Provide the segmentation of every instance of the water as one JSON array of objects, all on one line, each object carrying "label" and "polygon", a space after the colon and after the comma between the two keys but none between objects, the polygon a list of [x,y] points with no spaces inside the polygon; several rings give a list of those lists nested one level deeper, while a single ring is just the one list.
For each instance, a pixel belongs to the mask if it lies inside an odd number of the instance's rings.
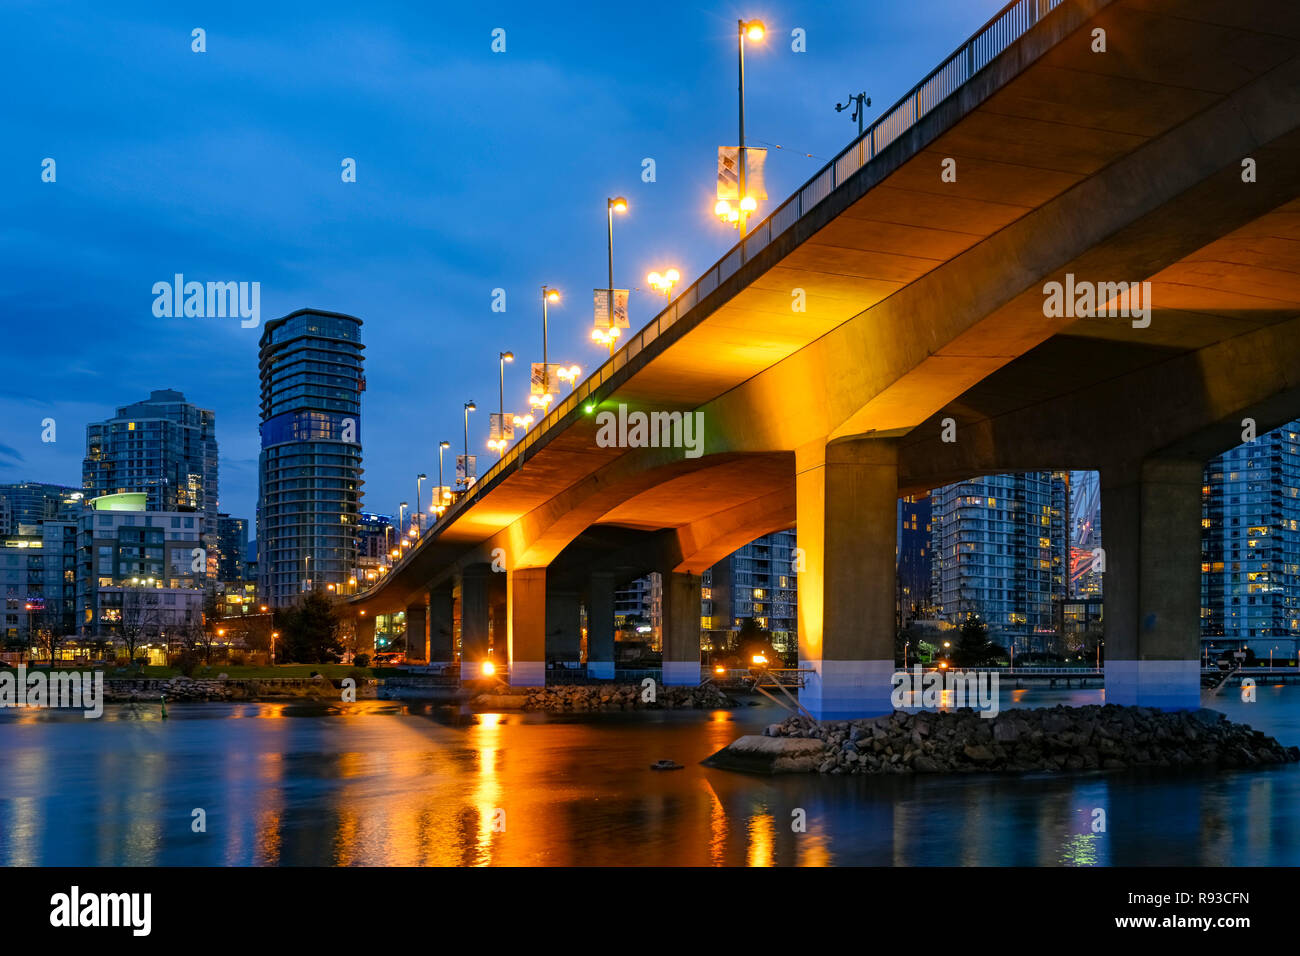
[{"label": "water", "polygon": [[[753,777],[698,767],[699,759],[784,715],[769,704],[733,711],[598,715],[580,718],[515,715],[456,716],[452,710],[364,701],[346,708],[293,704],[174,704],[163,722],[156,706],[112,705],[100,721],[65,712],[4,712],[0,719],[0,864],[7,865],[951,865],[1300,865],[1300,766],[1216,773],[1132,772],[1062,776],[849,777],[812,775]],[[1260,685],[1257,704],[1242,703],[1234,690],[1204,702],[1291,744],[1300,744],[1300,687]],[[1003,707],[1101,703],[1101,690],[1004,690]],[[648,766],[661,758],[673,758],[687,769],[653,773]],[[195,808],[206,812],[206,833],[192,832]],[[1105,811],[1106,833],[1092,833],[1095,808]],[[791,831],[796,810],[806,815],[807,832]]]}]

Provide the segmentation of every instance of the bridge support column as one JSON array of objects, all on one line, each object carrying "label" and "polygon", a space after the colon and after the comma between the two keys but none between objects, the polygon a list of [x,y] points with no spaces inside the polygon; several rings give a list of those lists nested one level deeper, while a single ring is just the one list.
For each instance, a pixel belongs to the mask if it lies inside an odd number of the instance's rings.
[{"label": "bridge support column", "polygon": [[494,598],[490,606],[491,636],[491,660],[497,665],[503,668],[507,666],[509,660],[507,599],[504,590],[499,601]]},{"label": "bridge support column", "polygon": [[1101,470],[1101,502],[1105,563],[1104,586],[1105,691],[1107,703],[1156,707],[1165,710],[1184,710],[1200,708],[1200,587],[1202,463],[1196,461],[1148,460],[1136,467]]},{"label": "bridge support column", "polygon": [[546,622],[547,638],[545,659],[549,661],[578,662],[581,656],[581,615],[579,594],[575,592],[554,592],[548,590],[546,605]]},{"label": "bridge support column", "polygon": [[800,667],[812,670],[799,697],[802,704],[816,719],[848,719],[892,713],[891,693],[894,665],[896,508],[898,495],[896,446],[884,440],[854,439],[796,451],[797,545],[796,560]]},{"label": "bridge support column", "polygon": [[546,571],[543,567],[507,571],[509,682],[511,686],[541,687],[545,685],[546,671]]},{"label": "bridge support column", "polygon": [[449,662],[454,660],[454,649],[453,593],[449,584],[429,589],[428,620],[429,644],[429,662]]},{"label": "bridge support column", "polygon": [[427,609],[424,603],[406,606],[406,655],[408,660],[423,662],[428,661],[429,646]]},{"label": "bridge support column", "polygon": [[375,640],[376,624],[374,615],[366,613],[358,617],[356,621],[357,645],[357,652],[373,656],[375,649]]},{"label": "bridge support column", "polygon": [[508,601],[507,576],[504,569],[498,571],[494,569],[488,580],[489,617],[491,629],[490,658],[498,670],[498,674],[504,678],[509,659],[508,642]]},{"label": "bridge support column", "polygon": [[489,577],[492,572],[487,564],[465,567],[461,577],[461,682],[482,678],[481,666],[488,658],[490,609],[489,594]]},{"label": "bridge support column", "polygon": [[701,625],[701,577],[694,574],[664,571],[662,575],[663,683],[668,686],[696,686],[701,681],[700,647]]},{"label": "bridge support column", "polygon": [[615,627],[614,598],[616,578],[612,573],[594,572],[589,577],[589,596],[587,606],[587,673],[589,677],[605,680],[613,680],[615,667]]}]

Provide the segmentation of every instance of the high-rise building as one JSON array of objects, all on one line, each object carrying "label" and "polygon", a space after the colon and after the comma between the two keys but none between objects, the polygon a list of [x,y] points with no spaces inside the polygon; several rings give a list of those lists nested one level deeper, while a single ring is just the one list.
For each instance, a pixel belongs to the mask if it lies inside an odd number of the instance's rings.
[{"label": "high-rise building", "polygon": [[1206,468],[1203,492],[1202,545],[1202,640],[1217,651],[1250,647],[1259,658],[1295,659],[1300,628],[1300,421],[1293,421],[1215,458]]},{"label": "high-rise building", "polygon": [[979,477],[932,491],[932,591],[938,617],[957,625],[973,614],[982,617],[995,644],[1013,645],[1017,651],[1045,650],[1056,632],[1056,607],[1065,593],[1065,521],[1067,477],[1061,472],[1039,472]]},{"label": "high-rise building", "polygon": [[207,564],[202,558],[202,515],[194,511],[155,511],[147,508],[147,492],[108,495],[91,500],[80,518],[77,539],[79,569],[76,578],[76,598],[79,635],[85,638],[137,639],[140,644],[164,645],[203,625],[203,606],[207,590]]},{"label": "high-rise building", "polygon": [[897,606],[900,629],[918,617],[929,617],[932,611],[931,522],[932,504],[929,495],[901,497],[898,504],[897,537]]},{"label": "high-rise building", "polygon": [[13,483],[0,484],[0,534],[36,533],[36,527],[48,519],[74,521],[80,512],[84,496],[79,488],[39,482],[25,481]]},{"label": "high-rise building", "polygon": [[24,533],[8,533],[0,537],[0,598],[3,602],[0,612],[0,634],[6,644],[32,645],[36,633],[47,630],[58,636],[70,635],[75,631],[76,547],[76,521],[51,517],[34,524],[23,524]]},{"label": "high-rise building", "polygon": [[228,514],[218,514],[218,579],[223,582],[239,582],[245,580],[247,576],[246,570],[248,547],[248,521],[244,518],[234,517]]},{"label": "high-rise building", "polygon": [[702,579],[702,628],[706,639],[718,646],[727,634],[740,630],[746,618],[752,618],[759,628],[770,632],[774,648],[791,652],[797,644],[797,584],[793,561],[796,538],[793,529],[760,536],[705,572]]},{"label": "high-rise building", "polygon": [[[87,498],[123,493],[145,493],[148,511],[199,513],[202,518],[200,528],[205,543],[215,551],[218,528],[218,454],[214,412],[189,404],[181,392],[167,389],[152,391],[148,399],[118,408],[114,418],[87,425],[87,448],[83,466],[83,489]],[[215,578],[215,559],[209,573]]]},{"label": "high-rise building", "polygon": [[362,497],[361,394],[365,387],[359,318],[336,313],[300,310],[266,324],[260,341],[261,439],[257,525],[259,592],[262,600],[276,608],[292,604],[306,591],[346,585],[356,568],[356,540]]}]

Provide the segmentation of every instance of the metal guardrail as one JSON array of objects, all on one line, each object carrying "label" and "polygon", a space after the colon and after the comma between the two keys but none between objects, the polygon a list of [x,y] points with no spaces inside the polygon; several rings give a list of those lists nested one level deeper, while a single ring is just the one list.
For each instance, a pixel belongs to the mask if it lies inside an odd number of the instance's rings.
[{"label": "metal guardrail", "polygon": [[[517,464],[545,433],[586,401],[588,397],[699,302],[828,196],[932,110],[961,87],[1065,0],[1013,0],[921,81],[764,220],[689,287],[685,289],[529,431],[421,536],[421,540],[450,522],[477,497],[477,491]],[[381,587],[418,549],[418,544],[407,552],[370,590]]]}]

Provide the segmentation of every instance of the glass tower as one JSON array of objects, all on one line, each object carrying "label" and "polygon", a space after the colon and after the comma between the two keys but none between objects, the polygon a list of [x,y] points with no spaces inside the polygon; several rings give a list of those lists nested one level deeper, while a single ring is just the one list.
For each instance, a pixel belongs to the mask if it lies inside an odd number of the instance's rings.
[{"label": "glass tower", "polygon": [[218,529],[218,453],[214,413],[189,403],[181,392],[167,389],[152,391],[148,399],[118,408],[114,418],[87,425],[87,449],[83,464],[83,488],[87,498],[127,492],[141,492],[147,495],[147,511],[194,512],[202,513],[201,531],[209,546],[214,546]]},{"label": "glass tower", "polygon": [[338,313],[302,310],[266,323],[260,342],[261,442],[257,520],[258,586],[261,600],[275,607],[291,605],[309,590],[342,589],[354,573],[362,496],[361,393],[365,388],[360,319]]},{"label": "glass tower", "polygon": [[1250,647],[1259,658],[1295,659],[1300,623],[1300,421],[1293,421],[1215,458],[1206,468],[1203,490],[1202,546],[1202,640],[1218,652]]},{"label": "glass tower", "polygon": [[1064,597],[1066,588],[1066,499],[1068,479],[1063,473],[1044,471],[981,477],[932,491],[932,567],[933,597],[938,615],[956,625],[974,614],[984,619],[992,641],[1023,651],[1044,649],[1056,632],[1054,604]]}]

